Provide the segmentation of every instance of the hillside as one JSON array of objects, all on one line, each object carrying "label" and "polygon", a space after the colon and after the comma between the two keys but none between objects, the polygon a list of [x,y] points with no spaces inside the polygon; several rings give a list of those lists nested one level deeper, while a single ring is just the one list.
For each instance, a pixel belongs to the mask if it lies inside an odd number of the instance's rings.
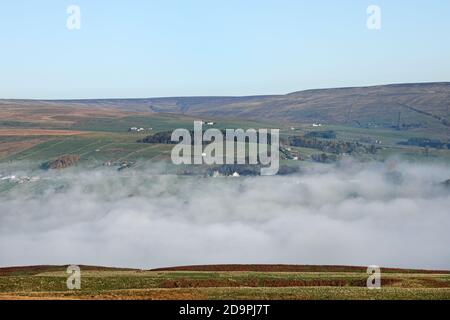
[{"label": "hillside", "polygon": [[[43,100],[0,100],[0,161],[23,160],[53,161],[64,155],[79,153],[81,162],[94,160],[113,163],[126,160],[151,159],[160,160],[170,154],[170,144],[147,145],[138,142],[152,133],[169,132],[177,128],[191,128],[194,120],[215,120],[217,128],[279,128],[284,135],[306,135],[330,133],[332,145],[336,142],[375,144],[381,148],[379,153],[370,151],[378,159],[383,159],[393,154],[402,154],[410,159],[423,158],[450,158],[447,146],[450,135],[450,83],[428,83],[424,84],[406,84],[353,88],[307,90],[284,95],[241,97],[195,97],[136,99],[78,100],[47,101]],[[312,146],[306,141],[298,141],[292,145],[303,155],[299,158],[313,159],[319,151],[337,153],[323,145]],[[146,129],[143,133],[130,134],[129,129],[133,127]],[[313,123],[324,124],[316,129]],[[426,151],[425,147],[437,149]],[[324,132],[312,133],[315,129]],[[314,140],[316,136],[309,136]]]},{"label": "hillside", "polygon": [[151,110],[157,112],[170,112],[201,116],[216,117],[230,117],[260,120],[274,120],[291,123],[303,123],[320,122],[330,124],[342,124],[366,127],[390,127],[399,125],[416,128],[423,127],[448,126],[450,122],[450,83],[429,83],[425,84],[407,84],[352,88],[325,89],[302,91],[280,96],[270,96],[231,98],[192,98],[160,99],[148,100]]},{"label": "hillside", "polygon": [[138,300],[145,299],[186,300],[215,299],[251,300],[308,299],[318,300],[341,299],[355,299],[359,300],[374,299],[443,299],[448,300],[450,296],[449,281],[449,273],[445,271],[432,271],[389,269],[382,268],[382,290],[367,290],[367,268],[359,267],[333,266],[263,265],[239,266],[238,271],[233,271],[235,266],[216,266],[212,265],[195,268],[170,268],[158,270],[139,270],[81,266],[81,290],[68,290],[66,284],[67,279],[66,266],[49,266],[0,268],[0,299],[14,300],[21,299],[75,299],[90,300],[103,299]]},{"label": "hillside", "polygon": [[435,127],[444,128],[450,126],[450,83],[423,83],[419,84],[400,84],[363,87],[308,90],[296,92],[285,95],[252,96],[244,97],[181,97],[138,99],[76,100],[46,101],[6,100],[0,101],[0,108],[27,105],[31,108],[38,105],[42,107],[70,107],[107,110],[111,113],[117,111],[163,113],[171,113],[201,117],[218,118],[234,118],[258,120],[268,120],[289,123],[305,123],[318,122],[330,124],[350,125],[357,127],[394,127],[399,125],[408,128],[424,128]]}]

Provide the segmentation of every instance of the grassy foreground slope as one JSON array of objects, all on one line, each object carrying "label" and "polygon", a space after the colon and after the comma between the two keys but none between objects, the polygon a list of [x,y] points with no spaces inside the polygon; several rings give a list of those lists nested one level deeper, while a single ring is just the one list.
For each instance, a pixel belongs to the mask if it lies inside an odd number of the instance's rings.
[{"label": "grassy foreground slope", "polygon": [[401,269],[382,269],[382,288],[378,290],[370,290],[366,288],[367,275],[363,267],[326,266],[287,266],[255,265],[249,266],[241,265],[239,266],[207,266],[161,269],[144,271],[143,270],[105,268],[81,266],[81,290],[68,290],[66,286],[66,266],[50,266],[7,268],[0,269],[0,299],[450,299],[450,271],[405,270]]}]

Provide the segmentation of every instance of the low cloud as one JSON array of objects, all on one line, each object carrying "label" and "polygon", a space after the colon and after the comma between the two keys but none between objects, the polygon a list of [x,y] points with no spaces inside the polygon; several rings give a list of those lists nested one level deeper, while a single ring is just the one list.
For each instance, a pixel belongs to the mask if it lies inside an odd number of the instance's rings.
[{"label": "low cloud", "polygon": [[343,163],[333,166],[312,166],[295,175],[268,177],[212,178],[160,175],[155,166],[119,172],[110,168],[90,169],[68,169],[64,171],[32,172],[4,165],[0,169],[1,174],[39,175],[40,180],[18,184],[3,181],[1,187],[8,189],[0,193],[0,266],[68,263],[147,268],[193,264],[238,263],[266,263],[376,265],[398,267],[450,269],[450,191],[439,183],[450,178],[450,167],[445,165],[398,163],[394,166],[381,163]]}]

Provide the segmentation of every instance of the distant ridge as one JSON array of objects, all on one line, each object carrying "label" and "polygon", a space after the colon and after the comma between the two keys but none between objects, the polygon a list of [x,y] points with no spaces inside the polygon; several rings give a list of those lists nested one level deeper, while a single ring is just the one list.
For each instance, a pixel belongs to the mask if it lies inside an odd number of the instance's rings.
[{"label": "distant ridge", "polygon": [[0,107],[5,104],[19,104],[27,101],[32,104],[38,104],[43,106],[60,105],[94,108],[109,108],[133,112],[144,112],[178,114],[209,118],[235,118],[253,120],[266,120],[290,123],[305,123],[318,122],[330,124],[341,124],[366,127],[391,127],[397,125],[399,116],[402,124],[413,127],[431,126],[444,128],[450,126],[450,82],[438,82],[436,83],[411,83],[357,87],[306,90],[294,92],[284,95],[268,95],[233,97],[212,96],[186,97],[171,97],[136,99],[98,99],[76,100],[0,100]]},{"label": "distant ridge", "polygon": [[[151,271],[155,272],[170,271],[185,271],[208,272],[361,272],[365,273],[368,267],[360,266],[330,265],[303,265],[281,264],[219,264],[213,265],[201,265],[181,266],[151,269],[147,270],[134,268],[124,268],[86,265],[78,265],[83,271]],[[38,265],[34,266],[26,266],[0,267],[0,276],[25,275],[35,275],[46,272],[50,272],[65,271],[69,265]],[[415,269],[389,268],[381,267],[382,271],[386,273],[410,273],[433,274],[450,274],[450,270],[433,270]]]},{"label": "distant ridge", "polygon": [[[183,266],[163,268],[153,269],[148,271],[193,271],[216,272],[297,272],[367,272],[367,266],[355,266],[333,265],[301,265],[279,264],[219,264],[217,265],[201,265]],[[444,270],[432,270],[414,269],[388,268],[382,267],[383,272],[392,273],[398,272],[407,273],[423,273],[446,274],[450,274],[450,271]]]}]

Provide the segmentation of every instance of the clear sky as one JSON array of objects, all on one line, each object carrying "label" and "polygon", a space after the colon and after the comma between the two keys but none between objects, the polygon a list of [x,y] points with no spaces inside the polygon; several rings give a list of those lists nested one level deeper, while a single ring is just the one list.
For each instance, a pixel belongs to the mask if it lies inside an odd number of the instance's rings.
[{"label": "clear sky", "polygon": [[[0,98],[95,98],[218,95],[244,95],[286,93],[303,89],[408,82],[450,81],[450,0],[308,0],[143,0],[115,1],[93,0],[2,0],[0,4]],[[381,30],[370,30],[366,27],[367,7],[373,3],[381,8]],[[67,30],[67,6],[77,4],[81,10],[81,30]]]}]

